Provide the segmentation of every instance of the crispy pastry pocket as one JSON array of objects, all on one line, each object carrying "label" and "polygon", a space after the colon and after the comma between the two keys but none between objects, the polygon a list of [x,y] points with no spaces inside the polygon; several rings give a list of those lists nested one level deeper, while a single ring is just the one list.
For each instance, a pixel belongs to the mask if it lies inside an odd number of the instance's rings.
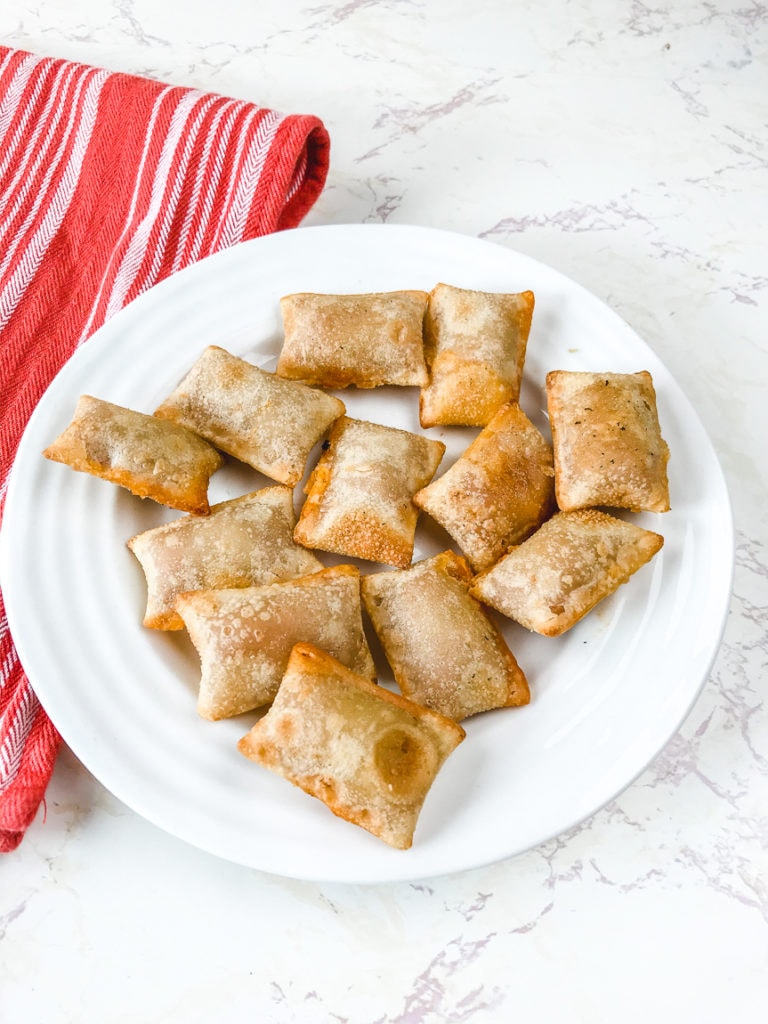
[{"label": "crispy pastry pocket", "polygon": [[553,440],[557,503],[562,510],[602,506],[662,512],[670,508],[667,474],[669,449],[660,432],[655,392],[651,375],[646,371],[635,373],[600,373],[569,371],[551,371],[546,378],[548,408]]},{"label": "crispy pastry pocket", "polygon": [[590,509],[570,512],[558,512],[527,540],[511,551],[494,566],[477,577],[470,590],[474,596],[529,629],[547,636],[557,636],[568,630],[600,601],[616,590],[654,556],[664,543],[660,535],[597,510]]},{"label": "crispy pastry pocket", "polygon": [[283,680],[271,708],[239,743],[239,750],[247,757],[282,776],[306,792],[322,800],[334,814],[367,830],[395,848],[408,849],[412,844],[414,831],[425,797],[446,758],[464,738],[464,730],[456,722],[378,686],[346,668],[332,656],[308,644],[300,643],[293,648]]},{"label": "crispy pastry pocket", "polygon": [[236,588],[263,584],[308,574],[323,569],[315,555],[293,542],[292,533],[295,522],[292,489],[276,485],[213,506],[208,517],[187,516],[138,534],[128,541],[128,546],[141,564],[147,583],[147,604],[143,625],[164,630],[182,629],[185,623],[175,609],[175,601],[180,594],[202,589]]},{"label": "crispy pastry pocket", "polygon": [[210,477],[222,463],[221,455],[203,439],[184,427],[83,394],[79,399],[71,422],[65,430],[43,453],[46,458],[119,485],[141,497],[148,497],[159,503],[182,511],[204,514],[209,511],[207,492]]},{"label": "crispy pastry pocket", "polygon": [[414,496],[414,503],[440,523],[458,545],[476,572],[487,568],[534,531],[554,510],[554,476],[551,446],[515,402],[501,407],[489,423],[451,467]]},{"label": "crispy pastry pocket", "polygon": [[279,376],[331,388],[342,388],[352,385],[361,388],[371,388],[383,385],[424,386],[428,380],[423,351],[423,324],[427,292],[407,290],[382,293],[342,295],[299,293],[282,297],[281,304],[284,327],[284,341],[276,371]]},{"label": "crispy pastry pocket", "polygon": [[306,486],[307,497],[300,513],[294,536],[299,543],[322,550],[402,567],[409,565],[412,557],[418,510],[411,500],[414,493],[431,480],[445,450],[443,443],[400,429],[344,417],[334,425],[329,438],[329,446],[316,465]]},{"label": "crispy pastry pocket", "polygon": [[534,294],[530,291],[519,293],[493,293],[463,289],[440,283],[430,292],[425,322],[425,353],[429,374],[429,382],[420,395],[420,422],[425,427],[442,424],[485,426],[502,404],[518,400],[534,305]]},{"label": "crispy pastry pocket", "polygon": [[359,571],[353,566],[337,566],[306,576],[263,586],[237,589],[204,590],[182,595],[176,600],[176,609],[182,618],[201,660],[201,675],[198,710],[202,717],[213,720],[236,715],[270,703],[274,698],[287,665],[291,648],[299,641],[309,642],[331,654],[352,670],[370,679],[375,679],[374,665],[363,631],[361,608]]},{"label": "crispy pastry pocket", "polygon": [[263,370],[217,346],[209,346],[174,391],[155,411],[156,416],[178,423],[196,432],[217,447],[281,483],[293,486],[302,478],[311,449],[325,434],[334,420],[344,413],[345,406],[339,399],[294,381],[288,381]]},{"label": "crispy pastry pocket", "polygon": [[377,573],[363,577],[362,586],[364,603],[403,695],[458,721],[474,714],[494,708],[527,704],[530,700],[529,684],[500,632],[483,607],[469,592],[472,574],[465,560],[450,550],[401,570]]}]

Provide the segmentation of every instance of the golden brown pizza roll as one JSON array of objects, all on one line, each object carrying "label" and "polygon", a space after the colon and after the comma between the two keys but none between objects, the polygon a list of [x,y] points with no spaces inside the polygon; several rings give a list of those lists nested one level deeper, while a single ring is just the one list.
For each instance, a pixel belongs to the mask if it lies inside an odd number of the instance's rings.
[{"label": "golden brown pizza roll", "polygon": [[201,677],[197,712],[203,717],[213,721],[264,706],[273,700],[287,665],[291,648],[299,641],[309,642],[331,654],[352,670],[370,679],[375,679],[375,668],[363,630],[360,594],[360,574],[356,567],[344,565],[322,570],[314,574],[258,587],[199,591],[181,595],[176,601],[176,610],[182,618],[201,660]]},{"label": "golden brown pizza roll", "polygon": [[215,446],[277,481],[293,486],[301,479],[312,448],[325,434],[334,420],[344,413],[346,407],[339,399],[294,381],[289,381],[263,370],[217,346],[209,346],[174,391],[155,411],[155,416],[181,424],[205,438]]},{"label": "golden brown pizza roll", "polygon": [[293,537],[301,544],[322,550],[402,567],[409,565],[412,557],[418,510],[411,500],[413,495],[432,478],[445,450],[444,444],[400,429],[343,416],[332,428],[328,447],[315,466],[305,489],[307,495]]},{"label": "golden brown pizza roll", "polygon": [[567,371],[551,371],[546,378],[548,409],[553,439],[556,493],[559,507],[563,510],[602,506],[662,512],[670,508],[667,474],[669,448],[661,436],[652,377],[646,370],[636,373],[602,373]]},{"label": "golden brown pizza roll", "polygon": [[209,511],[207,493],[210,476],[221,466],[221,455],[210,445],[187,428],[87,395],[79,397],[72,421],[65,430],[43,453],[46,458],[119,485],[141,497],[148,497],[159,503],[182,511],[205,514]]},{"label": "golden brown pizza roll", "polygon": [[420,291],[394,291],[383,293],[342,295],[301,293],[285,296],[280,300],[284,327],[284,342],[276,370],[278,376],[332,388],[342,388],[352,385],[361,388],[371,388],[383,385],[424,386],[428,380],[423,351],[423,321],[428,293]]},{"label": "golden brown pizza roll", "polygon": [[529,629],[547,636],[557,636],[569,629],[597,604],[624,583],[663,546],[663,538],[659,535],[596,509],[557,513],[529,538],[502,558],[497,564],[477,577],[470,590],[474,596]]},{"label": "golden brown pizza roll", "polygon": [[240,751],[247,757],[282,776],[306,792],[322,800],[334,814],[361,827],[397,849],[409,849],[423,801],[445,759],[464,738],[464,730],[456,722],[374,684],[344,666],[330,655],[302,642],[293,648],[285,674],[271,708],[238,744]]},{"label": "golden brown pizza roll", "polygon": [[420,395],[420,423],[425,427],[441,424],[485,426],[502,404],[518,400],[534,305],[534,294],[530,291],[506,294],[468,290],[440,283],[430,293],[425,321],[425,353],[429,374],[429,382]]},{"label": "golden brown pizza roll", "polygon": [[496,625],[483,607],[469,592],[472,574],[465,560],[451,551],[446,551],[403,570],[376,573],[363,577],[362,590],[364,603],[402,693],[409,698],[457,721],[486,710],[530,703],[530,692],[526,678]]},{"label": "golden brown pizza roll", "polygon": [[185,624],[175,609],[175,601],[180,594],[201,589],[234,588],[259,585],[308,574],[322,569],[322,564],[312,553],[294,542],[292,536],[295,519],[292,489],[276,485],[213,506],[208,517],[184,517],[138,534],[128,541],[128,546],[139,561],[146,577],[148,594],[144,626],[165,630],[182,629]]},{"label": "golden brown pizza roll", "polygon": [[476,572],[487,568],[536,529],[555,510],[552,448],[515,402],[500,408],[489,423],[451,467],[414,496],[414,503],[434,518],[454,539]]}]

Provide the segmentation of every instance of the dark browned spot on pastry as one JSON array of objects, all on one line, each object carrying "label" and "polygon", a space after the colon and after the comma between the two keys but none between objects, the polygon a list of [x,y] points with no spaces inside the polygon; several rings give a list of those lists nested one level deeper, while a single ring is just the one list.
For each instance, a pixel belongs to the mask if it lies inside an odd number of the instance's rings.
[{"label": "dark browned spot on pastry", "polygon": [[337,797],[336,786],[334,780],[318,775],[315,779],[315,792],[318,797],[331,807],[337,802]]},{"label": "dark browned spot on pastry", "polygon": [[377,741],[374,752],[374,764],[379,775],[390,794],[395,797],[405,797],[424,791],[431,773],[432,752],[414,735],[403,729],[395,727],[384,733]]}]

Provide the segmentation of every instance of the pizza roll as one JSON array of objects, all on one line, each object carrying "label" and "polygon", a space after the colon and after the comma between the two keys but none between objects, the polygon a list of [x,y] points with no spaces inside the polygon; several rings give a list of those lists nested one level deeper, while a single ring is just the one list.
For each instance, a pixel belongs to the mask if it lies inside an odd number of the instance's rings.
[{"label": "pizza roll", "polygon": [[207,493],[210,476],[221,466],[221,455],[204,440],[187,428],[83,394],[79,399],[71,423],[42,454],[47,458],[122,486],[134,494],[182,511],[205,514],[209,511]]},{"label": "pizza roll", "polygon": [[425,427],[441,424],[485,426],[500,406],[518,400],[534,304],[534,294],[530,291],[506,294],[467,290],[440,283],[430,293],[425,321],[425,355],[429,372],[429,384],[422,389],[420,399],[420,423]]},{"label": "pizza roll", "polygon": [[483,607],[469,592],[472,574],[465,560],[450,550],[401,570],[375,573],[364,577],[362,583],[364,603],[402,693],[407,697],[457,721],[487,709],[529,704],[530,692],[526,678],[496,625]]},{"label": "pizza roll", "polygon": [[301,479],[312,447],[323,437],[334,420],[345,412],[344,404],[337,398],[294,381],[287,381],[217,347],[209,345],[176,389],[155,412],[155,416],[178,423],[196,432],[217,447],[275,480],[293,486]]},{"label": "pizza roll", "polygon": [[291,648],[299,641],[310,642],[331,654],[352,670],[370,679],[375,679],[375,669],[362,626],[359,571],[354,566],[337,566],[306,576],[262,586],[237,589],[203,590],[181,595],[176,601],[176,608],[201,659],[201,678],[197,711],[211,721],[232,716],[266,705],[273,700],[287,665]]},{"label": "pizza roll", "polygon": [[322,800],[334,814],[361,827],[397,849],[409,849],[423,801],[445,759],[465,737],[464,729],[454,721],[378,686],[342,665],[330,655],[302,642],[293,648],[283,680],[271,708],[239,743],[239,750],[247,757],[282,776],[306,792]]},{"label": "pizza roll", "polygon": [[352,385],[361,388],[371,388],[383,385],[424,386],[428,379],[423,350],[423,321],[428,293],[420,291],[395,291],[382,293],[343,295],[300,293],[282,297],[281,302],[285,338],[276,371],[282,377],[332,388],[342,388]]},{"label": "pizza roll", "polygon": [[476,572],[487,568],[534,531],[554,510],[554,478],[552,448],[515,402],[501,407],[489,423],[451,467],[414,496],[414,503],[434,518],[454,539]]},{"label": "pizza roll", "polygon": [[551,371],[546,378],[548,408],[553,440],[557,502],[562,510],[602,506],[662,512],[670,508],[667,474],[669,448],[661,436],[652,377],[647,371],[635,373],[600,373],[569,371]]},{"label": "pizza roll", "polygon": [[619,588],[663,546],[663,538],[657,534],[598,510],[591,509],[557,513],[527,540],[504,556],[497,564],[477,577],[470,590],[474,596],[529,629],[547,636],[557,636],[568,630],[604,598]]},{"label": "pizza roll", "polygon": [[432,478],[445,450],[444,444],[400,429],[343,416],[332,428],[328,447],[315,466],[305,489],[307,495],[293,536],[301,545],[401,567],[409,565],[412,557],[418,510],[411,500],[413,495]]},{"label": "pizza roll", "polygon": [[152,628],[166,630],[183,629],[184,623],[174,606],[178,595],[195,590],[254,586],[308,574],[323,569],[315,555],[293,542],[292,533],[295,522],[292,490],[284,486],[273,486],[214,505],[207,517],[184,517],[138,534],[128,541],[128,546],[140,563],[146,577],[148,596],[143,625]]}]

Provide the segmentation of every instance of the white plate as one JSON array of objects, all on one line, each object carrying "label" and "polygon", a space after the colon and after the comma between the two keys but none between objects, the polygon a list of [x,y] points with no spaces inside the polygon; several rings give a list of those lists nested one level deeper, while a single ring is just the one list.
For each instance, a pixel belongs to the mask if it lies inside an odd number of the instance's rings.
[{"label": "white plate", "polygon": [[[728,498],[719,465],[701,423],[665,367],[626,324],[592,295],[548,267],[499,246],[450,233],[405,226],[331,226],[300,229],[259,239],[218,254],[160,284],[117,315],[77,352],[48,389],[25,431],[8,488],[0,560],[8,618],[22,662],[45,708],[74,752],[110,791],[144,817],[192,844],[236,862],[295,878],[357,882],[414,879],[481,865],[530,848],[588,817],[625,788],[658,753],[685,717],[707,676],[724,624],[732,574],[732,526]],[[536,304],[521,405],[545,431],[543,376],[552,368],[650,372],[654,375],[663,434],[671,447],[671,513],[631,517],[665,536],[663,552],[573,630],[556,640],[538,637],[507,621],[504,633],[533,686],[530,707],[492,712],[466,722],[467,738],[445,764],[425,802],[411,851],[397,851],[332,815],[322,804],[240,756],[235,746],[256,716],[210,724],[195,714],[198,661],[185,635],[156,633],[141,628],[145,581],[125,542],[131,535],[176,515],[116,487],[43,459],[39,453],[69,421],[78,395],[85,392],[144,411],[153,411],[208,343],[214,343],[272,369],[282,340],[278,297],[295,290],[345,292],[431,287],[440,281],[497,292],[534,289]],[[351,415],[418,430],[416,389],[343,393]],[[269,483],[252,470],[228,468],[213,477],[211,499],[220,500]],[[445,469],[474,433],[450,427],[427,432],[448,442]],[[415,558],[434,552],[447,542],[421,518]]]}]

